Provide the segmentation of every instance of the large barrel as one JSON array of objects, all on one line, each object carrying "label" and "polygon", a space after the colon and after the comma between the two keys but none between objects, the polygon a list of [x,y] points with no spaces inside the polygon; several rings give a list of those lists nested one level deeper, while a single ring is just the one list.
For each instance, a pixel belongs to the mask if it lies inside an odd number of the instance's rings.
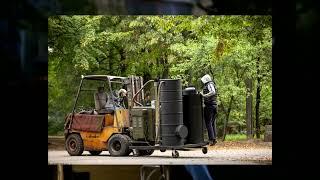
[{"label": "large barrel", "polygon": [[196,94],[196,91],[191,90],[187,88],[183,90],[183,110],[184,114],[183,117],[184,124],[187,128],[188,130],[188,134],[186,144],[194,144],[203,143],[204,141],[204,127],[203,118],[202,101],[202,97],[200,94]]},{"label": "large barrel", "polygon": [[187,136],[187,128],[183,124],[183,112],[182,91],[181,80],[165,79],[161,79],[160,94],[160,126],[161,146],[179,146],[183,145]]}]

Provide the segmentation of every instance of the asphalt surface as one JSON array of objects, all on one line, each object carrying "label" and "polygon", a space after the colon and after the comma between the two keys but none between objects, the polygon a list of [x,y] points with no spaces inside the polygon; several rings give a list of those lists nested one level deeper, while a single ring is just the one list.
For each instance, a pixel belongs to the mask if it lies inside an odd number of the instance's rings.
[{"label": "asphalt surface", "polygon": [[235,149],[209,149],[207,154],[202,153],[201,149],[198,149],[190,151],[179,151],[179,158],[173,158],[171,154],[172,152],[170,149],[165,152],[155,151],[151,156],[141,157],[133,156],[132,152],[128,157],[111,157],[107,151],[102,152],[99,156],[91,156],[89,152],[85,151],[82,156],[71,156],[64,150],[48,150],[48,164],[82,165],[160,165],[175,165],[196,164],[219,165],[268,165],[272,164],[272,148],[257,148]]}]

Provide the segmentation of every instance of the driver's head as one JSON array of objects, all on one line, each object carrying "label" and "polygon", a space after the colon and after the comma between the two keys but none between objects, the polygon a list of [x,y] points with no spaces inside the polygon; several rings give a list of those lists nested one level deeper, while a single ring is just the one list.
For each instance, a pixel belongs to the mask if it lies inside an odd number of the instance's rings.
[{"label": "driver's head", "polygon": [[104,92],[104,87],[98,87],[98,92],[100,93]]},{"label": "driver's head", "polygon": [[123,97],[127,95],[127,91],[124,89],[120,89],[118,92],[119,97]]}]

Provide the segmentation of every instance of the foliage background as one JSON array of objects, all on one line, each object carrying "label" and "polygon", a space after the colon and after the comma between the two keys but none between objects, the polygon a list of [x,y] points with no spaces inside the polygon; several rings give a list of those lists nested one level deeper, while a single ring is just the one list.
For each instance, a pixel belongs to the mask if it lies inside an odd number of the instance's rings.
[{"label": "foliage background", "polygon": [[[227,119],[228,127],[233,126],[237,127],[227,133],[240,133],[246,129],[246,96],[253,95],[253,119],[257,119],[255,111],[259,111],[257,123],[262,127],[266,124],[272,124],[272,31],[271,16],[53,16],[48,19],[48,48],[49,52],[48,81],[48,135],[62,134],[64,118],[67,113],[71,111],[75,96],[82,74],[105,74],[121,76],[136,75],[143,76],[145,80],[157,78],[181,78],[184,86],[193,85],[201,90],[200,77],[207,73],[213,76],[216,83],[219,95],[218,101],[219,105],[217,121],[218,135],[222,135],[224,123]],[[253,83],[253,91],[248,93],[245,82],[249,78]]]}]

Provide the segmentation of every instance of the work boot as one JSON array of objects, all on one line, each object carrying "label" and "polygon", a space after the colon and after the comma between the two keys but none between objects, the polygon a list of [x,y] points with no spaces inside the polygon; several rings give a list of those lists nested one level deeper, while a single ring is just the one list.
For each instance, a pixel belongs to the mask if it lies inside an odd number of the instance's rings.
[{"label": "work boot", "polygon": [[215,138],[214,140],[210,140],[209,143],[210,146],[214,146],[217,142]]}]

